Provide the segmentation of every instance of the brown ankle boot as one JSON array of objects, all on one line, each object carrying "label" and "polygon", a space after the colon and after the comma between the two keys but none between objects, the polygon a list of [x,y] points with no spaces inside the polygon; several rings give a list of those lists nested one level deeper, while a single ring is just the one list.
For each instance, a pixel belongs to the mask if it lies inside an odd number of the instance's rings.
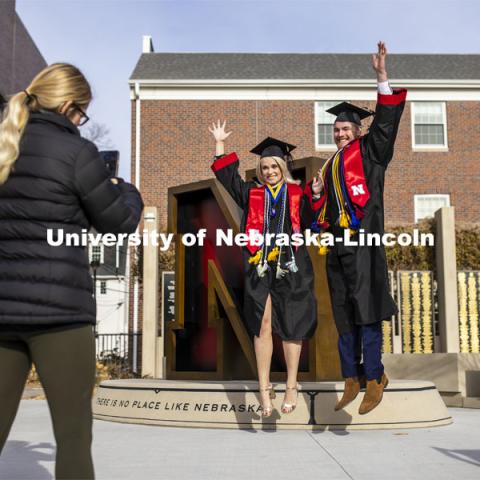
[{"label": "brown ankle boot", "polygon": [[341,410],[355,399],[360,391],[360,387],[361,388],[359,379],[356,377],[349,377],[345,379],[344,393],[342,397],[337,403],[335,407],[335,411]]},{"label": "brown ankle boot", "polygon": [[381,401],[383,397],[383,393],[384,389],[388,386],[388,378],[384,373],[381,378],[380,383],[378,383],[376,379],[367,381],[366,392],[359,408],[359,414],[365,414],[373,410]]}]

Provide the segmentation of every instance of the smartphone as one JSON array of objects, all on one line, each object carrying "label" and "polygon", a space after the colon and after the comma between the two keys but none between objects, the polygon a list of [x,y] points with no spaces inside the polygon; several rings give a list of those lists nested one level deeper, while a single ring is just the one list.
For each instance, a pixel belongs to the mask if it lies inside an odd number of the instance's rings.
[{"label": "smartphone", "polygon": [[100,151],[100,156],[104,162],[110,178],[116,177],[118,176],[119,160],[119,151],[113,150],[109,150],[105,151]]}]

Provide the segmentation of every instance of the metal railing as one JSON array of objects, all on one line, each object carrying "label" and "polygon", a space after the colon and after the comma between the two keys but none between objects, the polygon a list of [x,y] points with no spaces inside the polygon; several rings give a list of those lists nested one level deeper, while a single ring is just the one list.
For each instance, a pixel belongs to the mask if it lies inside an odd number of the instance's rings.
[{"label": "metal railing", "polygon": [[122,377],[135,376],[140,374],[141,370],[141,356],[140,354],[142,333],[106,333],[99,334],[98,332],[95,336],[96,348],[96,357],[97,361],[108,367],[114,377]]}]

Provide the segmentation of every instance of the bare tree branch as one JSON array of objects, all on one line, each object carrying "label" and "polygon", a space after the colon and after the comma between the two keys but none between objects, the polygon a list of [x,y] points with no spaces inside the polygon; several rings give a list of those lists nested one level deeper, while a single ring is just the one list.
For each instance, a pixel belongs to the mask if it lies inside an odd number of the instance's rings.
[{"label": "bare tree branch", "polygon": [[96,145],[99,150],[110,150],[114,149],[113,143],[109,137],[110,131],[105,124],[94,122],[89,122],[89,124],[82,129],[82,136],[87,139],[91,141]]}]

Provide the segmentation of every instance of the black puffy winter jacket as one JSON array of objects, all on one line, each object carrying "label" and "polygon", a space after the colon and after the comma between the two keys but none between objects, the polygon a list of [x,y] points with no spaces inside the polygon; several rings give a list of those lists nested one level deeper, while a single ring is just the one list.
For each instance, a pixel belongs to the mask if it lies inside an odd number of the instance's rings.
[{"label": "black puffy winter jacket", "polygon": [[133,233],[138,225],[143,207],[141,196],[133,185],[126,183],[113,184],[94,144],[80,136],[78,129],[64,116],[48,112],[38,112],[31,115],[20,144],[20,154],[8,179],[0,188],[0,326],[19,325],[57,325],[77,323],[95,323],[96,311],[92,293],[93,289],[86,247],[50,246],[47,241],[47,229],[64,229],[65,233],[79,233],[93,226],[99,233]]}]

